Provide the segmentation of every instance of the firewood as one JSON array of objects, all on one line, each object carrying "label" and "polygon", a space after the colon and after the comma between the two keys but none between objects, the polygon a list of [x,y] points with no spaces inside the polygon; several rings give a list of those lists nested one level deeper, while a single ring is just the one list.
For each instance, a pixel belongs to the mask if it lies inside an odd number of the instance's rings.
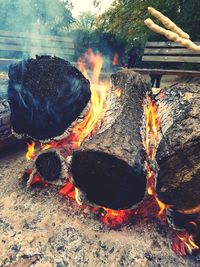
[{"label": "firewood", "polygon": [[16,64],[11,65],[9,69],[9,78],[8,95],[11,111],[11,122],[13,130],[17,137],[30,137],[34,139],[44,141],[52,138],[61,137],[74,120],[78,117],[86,106],[90,99],[90,88],[89,81],[74,67],[68,62],[61,58],[46,56],[36,56],[36,58],[22,61]]},{"label": "firewood", "polygon": [[58,185],[56,186],[64,185],[68,179],[68,168],[69,162],[64,157],[62,154],[62,148],[58,149],[53,148],[49,148],[44,150],[40,151],[34,160],[32,166],[32,170],[31,174],[28,175],[27,182],[27,187],[31,186],[33,181],[34,181],[35,176],[39,176],[43,181],[49,184]]},{"label": "firewood", "polygon": [[17,139],[15,138],[14,137],[11,132],[10,115],[10,110],[9,105],[7,101],[8,100],[1,100],[0,103],[0,151],[4,150],[4,149],[10,145],[14,145],[12,144],[16,143]]},{"label": "firewood", "polygon": [[161,201],[167,204],[172,205],[174,210],[178,210],[184,212],[192,213],[197,211],[196,207],[200,205],[200,196],[199,192],[200,188],[200,108],[200,93],[198,84],[176,84],[160,93],[157,97],[157,102],[159,106],[158,112],[158,116],[161,126],[159,136],[160,134],[160,139],[158,143],[157,156],[156,156],[159,168],[157,179],[156,191]]},{"label": "firewood", "polygon": [[143,112],[147,87],[140,75],[130,70],[122,70],[111,76],[112,86],[111,100],[109,100],[110,105],[105,114],[100,131],[89,140],[85,141],[79,149],[73,153],[71,168],[72,178],[73,184],[78,188],[79,194],[78,198],[80,202],[94,206],[101,206],[117,210],[122,209],[134,208],[144,198],[146,183],[146,175],[144,166],[145,158],[145,154],[142,143],[142,139],[140,131],[144,123]]}]

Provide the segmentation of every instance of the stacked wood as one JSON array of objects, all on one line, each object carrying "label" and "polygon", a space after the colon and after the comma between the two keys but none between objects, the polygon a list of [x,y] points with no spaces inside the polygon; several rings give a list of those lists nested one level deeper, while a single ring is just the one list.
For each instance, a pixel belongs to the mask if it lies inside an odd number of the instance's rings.
[{"label": "stacked wood", "polygon": [[7,101],[8,100],[1,100],[0,103],[0,151],[6,150],[5,149],[5,147],[9,147],[8,146],[13,144],[16,143],[17,140],[14,137],[11,132],[10,117],[10,110],[9,105]]},{"label": "stacked wood", "polygon": [[17,137],[30,137],[37,140],[46,141],[46,140],[62,136],[74,120],[79,116],[90,100],[90,88],[89,81],[74,67],[68,62],[66,60],[55,57],[45,56],[36,56],[36,58],[22,61],[16,64],[11,65],[9,69],[9,76],[8,95],[11,112],[11,122],[13,130]]},{"label": "stacked wood", "polygon": [[173,206],[173,209],[188,214],[200,211],[200,196],[199,192],[200,188],[200,108],[200,93],[198,84],[176,84],[160,93],[157,97],[157,101],[159,108],[158,116],[161,124],[160,133],[160,138],[156,156],[159,168],[157,179],[156,191],[161,201],[165,203]]},{"label": "stacked wood", "polygon": [[[140,75],[130,70],[122,70],[111,76],[112,86],[112,92],[109,100],[106,106],[109,106],[103,119],[101,130],[89,140],[85,141],[78,150],[73,153],[71,168],[73,183],[79,190],[79,198],[80,202],[94,206],[101,206],[117,210],[134,208],[144,198],[146,183],[146,176],[144,164],[145,160],[145,154],[142,143],[142,138],[140,132],[144,122],[144,105],[146,97],[147,87]],[[121,95],[117,93],[121,91]]]}]

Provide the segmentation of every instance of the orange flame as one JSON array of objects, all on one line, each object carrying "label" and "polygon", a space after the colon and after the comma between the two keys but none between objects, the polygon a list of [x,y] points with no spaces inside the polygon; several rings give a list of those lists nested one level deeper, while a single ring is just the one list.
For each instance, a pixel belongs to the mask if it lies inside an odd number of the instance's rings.
[{"label": "orange flame", "polygon": [[114,210],[106,208],[103,208],[104,212],[101,213],[101,221],[105,224],[109,226],[114,227],[120,225],[121,225],[126,222],[129,221],[130,218],[133,213],[133,211],[129,210]]},{"label": "orange flame", "polygon": [[119,60],[119,56],[118,53],[115,53],[112,64],[113,66],[118,65]]},{"label": "orange flame", "polygon": [[119,88],[118,87],[115,91],[115,92],[117,96],[117,97],[121,97],[122,90]]},{"label": "orange flame", "polygon": [[[182,256],[186,256],[188,253],[192,255],[193,251],[195,250],[199,250],[200,248],[194,241],[193,238],[194,237],[187,232],[183,232],[185,233],[177,233],[176,235],[176,239],[172,246],[173,251],[177,254],[180,254]],[[192,223],[194,223],[193,221]]]},{"label": "orange flame", "polygon": [[156,177],[156,173],[152,168],[149,162],[154,161],[155,163],[155,158],[157,145],[158,135],[158,131],[160,126],[160,122],[157,114],[158,112],[156,104],[151,100],[149,96],[147,96],[147,105],[145,110],[146,120],[145,130],[146,130],[144,143],[144,147],[146,152],[147,157],[146,161],[147,179],[147,191],[149,195],[154,197],[159,207],[159,211],[157,215],[159,218],[163,218],[166,208],[170,206],[168,205],[167,205],[161,202],[157,196],[156,192],[155,191]]},{"label": "orange flame", "polygon": [[[95,132],[97,124],[100,120],[102,116],[108,91],[110,86],[108,81],[100,82],[99,78],[103,64],[103,59],[100,53],[95,54],[90,48],[80,60],[79,63],[79,68],[81,72],[85,75],[85,77],[89,79],[91,83],[91,100],[89,112],[88,112],[83,121],[75,125],[72,130],[72,134],[76,137],[73,138],[77,140],[77,147],[79,147],[86,137],[87,137]],[[86,64],[88,62],[93,71],[92,77],[91,79],[86,68]],[[83,60],[87,61],[86,63]]]},{"label": "orange flame", "polygon": [[28,147],[28,150],[26,154],[26,159],[29,160],[33,160],[35,156],[35,142],[30,143],[32,144],[27,143]]}]

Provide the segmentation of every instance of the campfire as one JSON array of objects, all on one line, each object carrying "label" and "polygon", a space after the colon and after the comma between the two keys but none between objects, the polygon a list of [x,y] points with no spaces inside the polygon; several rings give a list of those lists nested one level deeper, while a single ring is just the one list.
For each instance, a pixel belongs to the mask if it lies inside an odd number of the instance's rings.
[{"label": "campfire", "polygon": [[[82,102],[75,103],[73,98],[63,107],[63,101],[59,100],[61,106],[57,112],[67,111],[64,115],[68,118],[64,121],[61,113],[61,121],[55,119],[52,109],[56,108],[57,102],[51,100],[57,97],[57,93],[47,91],[45,96],[41,95],[36,91],[29,92],[29,82],[28,77],[24,88],[27,92],[16,95],[17,76],[13,76],[16,70],[11,68],[9,94],[12,114],[11,119],[14,133],[19,137],[31,137],[26,155],[27,160],[32,161],[32,168],[26,171],[22,178],[27,179],[27,185],[41,187],[57,186],[60,195],[68,197],[84,209],[87,205],[105,225],[116,228],[137,218],[144,220],[152,218],[168,222],[175,230],[176,235],[172,248],[176,253],[182,255],[191,254],[199,249],[198,197],[190,199],[186,202],[181,201],[182,192],[178,192],[179,186],[170,183],[176,177],[185,195],[190,193],[178,179],[183,173],[182,168],[187,168],[187,171],[193,172],[196,165],[196,151],[193,145],[184,147],[182,152],[194,158],[194,165],[179,165],[179,148],[171,160],[169,155],[167,139],[169,135],[177,131],[172,120],[178,120],[180,115],[176,110],[182,108],[182,114],[187,110],[191,95],[186,91],[184,95],[175,94],[173,86],[167,93],[162,91],[154,96],[138,74],[128,70],[119,71],[111,76],[111,81],[100,79],[103,62],[103,57],[89,49],[81,58],[79,62],[79,69],[81,73],[70,65],[57,58],[41,57],[28,61],[26,66],[27,78],[32,67],[36,65],[49,64],[49,68],[55,70],[57,62],[69,71],[75,81],[71,82],[68,86],[76,85],[81,95]],[[27,105],[34,105],[43,100],[47,97],[47,101],[40,111],[42,117],[46,119],[52,114],[54,121],[58,124],[51,124],[42,120],[36,121],[39,110],[32,110],[35,114],[25,114],[23,118],[28,119],[22,129],[22,121],[19,121],[17,115],[22,114],[22,109],[32,109]],[[29,103],[29,93],[32,93],[33,103]],[[44,123],[48,126],[49,131],[45,131]],[[76,107],[70,110],[72,101]],[[56,127],[60,128],[60,124],[62,130],[57,131]],[[175,104],[170,103],[172,97]],[[183,105],[183,101],[187,101],[187,105]],[[23,104],[19,101],[24,97]],[[90,91],[87,89],[90,81]],[[31,122],[27,116],[32,116]]]},{"label": "campfire", "polygon": [[[70,198],[82,208],[88,207],[103,223],[112,228],[119,227],[134,220],[147,220],[152,217],[167,223],[175,230],[175,236],[172,248],[177,254],[183,255],[196,253],[200,248],[200,225],[199,221],[200,197],[198,193],[199,183],[199,134],[195,127],[199,100],[197,88],[171,86],[166,92],[162,90],[155,95],[143,80],[140,75],[130,70],[122,70],[111,75],[111,81],[102,77],[103,58],[100,53],[95,53],[90,49],[80,58],[78,70],[66,61],[57,57],[41,56],[11,66],[9,72],[9,84],[8,93],[11,110],[11,121],[14,134],[19,138],[28,138],[28,150],[26,154],[27,160],[31,161],[32,167],[24,172],[23,178],[29,187],[56,187],[60,195]],[[113,65],[117,64],[118,55],[114,55]]]}]

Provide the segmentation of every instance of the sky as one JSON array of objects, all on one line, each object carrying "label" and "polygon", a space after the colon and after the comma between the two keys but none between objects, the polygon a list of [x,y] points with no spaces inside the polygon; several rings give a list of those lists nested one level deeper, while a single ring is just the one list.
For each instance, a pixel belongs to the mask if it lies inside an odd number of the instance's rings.
[{"label": "sky", "polygon": [[[84,11],[91,11],[93,13],[97,13],[98,11],[98,9],[95,9],[93,5],[93,0],[71,0],[72,4],[73,2],[74,9],[72,11],[73,16],[76,18],[78,18],[79,14]],[[102,0],[101,9],[101,13],[108,9],[113,1],[114,0]]]}]

